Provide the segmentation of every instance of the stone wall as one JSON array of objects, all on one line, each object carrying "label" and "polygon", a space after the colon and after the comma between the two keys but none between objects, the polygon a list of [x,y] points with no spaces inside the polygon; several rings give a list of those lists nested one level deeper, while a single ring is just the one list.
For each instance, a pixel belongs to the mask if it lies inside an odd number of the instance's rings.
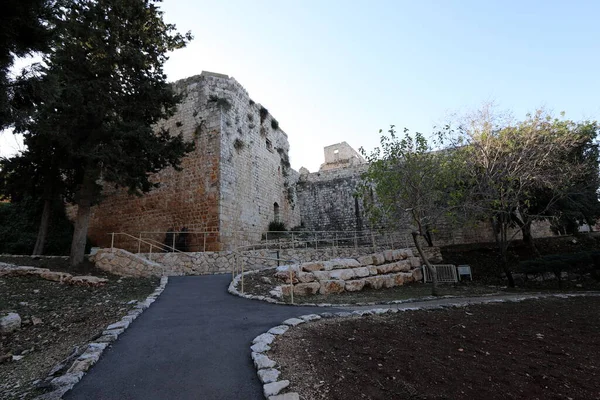
[{"label": "stone wall", "polygon": [[[122,249],[98,249],[89,259],[100,269],[119,275],[129,276],[197,275],[221,273],[241,272],[242,267],[245,270],[262,269],[281,265],[336,258],[358,257],[369,254],[374,250],[370,247],[360,247],[356,249],[352,248],[324,249],[285,249],[280,251],[270,250],[251,250],[242,252],[240,256],[236,256],[233,251],[184,253],[156,253],[134,254]],[[438,248],[427,248],[426,254],[431,261],[436,263],[441,261],[441,254]],[[280,261],[272,260],[279,257]]]},{"label": "stone wall", "polygon": [[[182,227],[197,232],[216,232],[209,236],[206,250],[215,251],[231,248],[239,241],[243,243],[260,240],[260,232],[267,230],[270,221],[275,220],[275,209],[278,209],[278,219],[291,227],[299,224],[299,210],[296,206],[295,191],[293,184],[298,174],[290,168],[288,155],[289,147],[286,135],[265,108],[251,100],[244,88],[235,79],[219,74],[204,72],[200,75],[175,82],[174,89],[184,97],[174,116],[158,124],[157,129],[166,128],[173,134],[182,134],[185,140],[194,142],[195,150],[183,159],[181,172],[168,168],[152,176],[152,181],[160,183],[159,187],[140,197],[129,195],[126,190],[105,185],[103,202],[92,209],[89,236],[95,244],[101,247],[110,247],[110,232],[126,232],[137,237],[142,231],[147,239],[163,242],[166,231],[171,228],[178,232]],[[139,250],[136,240],[118,237],[118,246],[133,251]],[[204,243],[198,243],[200,236],[191,235],[190,249],[203,249]],[[142,246],[142,251],[149,251],[148,246]],[[228,232],[227,236],[220,236],[220,232]]]}]

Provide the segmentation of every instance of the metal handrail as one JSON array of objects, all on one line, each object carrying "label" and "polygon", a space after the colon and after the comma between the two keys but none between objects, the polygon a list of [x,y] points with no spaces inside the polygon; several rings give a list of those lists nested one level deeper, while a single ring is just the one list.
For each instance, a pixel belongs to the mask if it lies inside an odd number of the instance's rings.
[{"label": "metal handrail", "polygon": [[111,251],[114,247],[115,235],[122,235],[138,241],[138,254],[143,254],[140,250],[140,246],[142,243],[150,246],[149,256],[150,262],[151,260],[152,248],[155,247],[159,249],[164,251],[169,249],[175,252],[183,254],[191,258],[197,258],[187,253],[171,247],[159,242],[149,238],[150,242],[139,237],[136,237],[127,233],[121,232],[113,232],[108,234],[111,235]]}]

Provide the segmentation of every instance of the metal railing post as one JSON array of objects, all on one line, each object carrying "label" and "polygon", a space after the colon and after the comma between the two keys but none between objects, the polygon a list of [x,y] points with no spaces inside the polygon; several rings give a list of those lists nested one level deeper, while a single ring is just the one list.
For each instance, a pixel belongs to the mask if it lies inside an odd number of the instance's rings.
[{"label": "metal railing post", "polygon": [[172,242],[172,251],[170,252],[174,252],[175,250],[175,233],[173,233]]},{"label": "metal railing post", "polygon": [[153,245],[151,244],[150,243],[149,253],[149,257],[148,257],[151,262],[152,260],[152,249]]},{"label": "metal railing post", "polygon": [[358,248],[357,239],[357,231],[354,231],[354,244],[355,250],[356,252]]},{"label": "metal railing post", "polygon": [[295,249],[295,245],[294,232],[292,232],[292,248]]},{"label": "metal railing post", "polygon": [[294,304],[294,295],[293,274],[291,267],[287,269],[289,269],[290,277],[290,288],[291,304]]},{"label": "metal railing post", "polygon": [[375,237],[373,231],[371,233],[373,249],[374,249],[374,252],[377,252],[376,242],[375,241]]},{"label": "metal railing post", "polygon": [[241,292],[243,295],[244,291],[244,266],[245,262],[243,257],[242,256],[241,271]]},{"label": "metal railing post", "polygon": [[114,242],[115,234],[113,231],[111,234],[111,251],[114,247]]},{"label": "metal railing post", "polygon": [[137,253],[140,254],[141,252],[142,235],[142,234],[140,231],[138,242],[138,249]]},{"label": "metal railing post", "polygon": [[203,252],[206,252],[206,232],[204,232],[203,235]]},{"label": "metal railing post", "polygon": [[318,234],[319,233],[315,232],[315,250],[318,250]]}]

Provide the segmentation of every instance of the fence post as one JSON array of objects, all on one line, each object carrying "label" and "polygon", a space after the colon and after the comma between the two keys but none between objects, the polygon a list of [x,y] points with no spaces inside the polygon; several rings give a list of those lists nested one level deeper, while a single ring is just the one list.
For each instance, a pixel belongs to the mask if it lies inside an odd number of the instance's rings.
[{"label": "fence post", "polygon": [[354,231],[354,244],[355,250],[356,252],[358,248],[357,241],[357,231]]},{"label": "fence post", "polygon": [[113,231],[111,234],[111,251],[114,247],[114,242],[115,234]]},{"label": "fence post", "polygon": [[294,232],[292,232],[292,248],[295,249]]},{"label": "fence post", "polygon": [[374,251],[375,252],[377,252],[376,242],[375,241],[375,237],[373,231],[371,231],[372,243]]},{"label": "fence post", "polygon": [[203,232],[203,252],[206,252],[206,232]]},{"label": "fence post", "polygon": [[290,288],[291,304],[294,304],[294,296],[293,291],[294,293],[293,276],[293,272],[291,266],[289,266],[288,269],[289,269],[290,277]]},{"label": "fence post", "polygon": [[317,237],[318,239],[318,234],[319,233],[315,232],[315,250],[318,250],[318,242]]},{"label": "fence post", "polygon": [[173,232],[172,243],[172,252],[176,251],[175,250],[175,232]]},{"label": "fence post", "polygon": [[148,257],[151,262],[152,259],[152,249],[153,245],[151,244],[150,243],[149,256],[150,257]]},{"label": "fence post", "polygon": [[242,256],[241,271],[241,293],[244,294],[244,266],[245,262],[243,257]]},{"label": "fence post", "polygon": [[137,252],[138,254],[141,253],[141,246],[142,238],[142,234],[140,231],[138,242],[138,250]]}]

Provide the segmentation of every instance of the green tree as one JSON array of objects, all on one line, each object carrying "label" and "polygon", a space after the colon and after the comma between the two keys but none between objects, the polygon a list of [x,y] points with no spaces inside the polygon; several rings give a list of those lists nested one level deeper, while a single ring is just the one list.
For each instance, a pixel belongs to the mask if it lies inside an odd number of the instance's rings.
[{"label": "green tree", "polygon": [[[432,295],[438,295],[437,274],[423,251],[420,238],[424,239],[431,245],[430,233],[441,219],[448,220],[460,205],[458,189],[460,172],[458,168],[461,165],[455,157],[459,154],[438,149],[434,151],[431,144],[441,144],[441,141],[434,141],[430,144],[422,134],[418,133],[411,135],[406,128],[402,137],[397,136],[394,125],[388,130],[389,136],[382,135],[379,147],[369,154],[361,151],[369,163],[368,171],[363,174],[362,195],[366,202],[366,210],[373,221],[387,221],[397,225],[408,217],[411,225],[411,232],[415,246],[419,254],[424,261],[429,274],[433,278]],[[375,196],[369,195],[372,189]],[[442,133],[437,136],[443,138]]]},{"label": "green tree", "polygon": [[581,176],[589,171],[590,163],[576,156],[580,148],[589,138],[589,132],[573,128],[577,125],[572,122],[553,118],[543,111],[538,111],[521,122],[502,127],[495,126],[490,119],[480,120],[465,129],[459,139],[455,151],[463,153],[461,159],[465,161],[467,203],[471,211],[482,220],[491,219],[497,233],[497,241],[502,260],[503,269],[512,288],[514,283],[508,260],[508,247],[518,232],[511,229],[516,224],[522,229],[529,229],[533,221],[547,217],[560,201],[566,199],[577,190],[576,184]]},{"label": "green tree", "polygon": [[156,0],[80,0],[67,5],[64,17],[58,25],[59,38],[44,60],[39,75],[33,78],[39,99],[34,106],[30,115],[19,123],[18,128],[24,135],[28,147],[47,146],[47,154],[66,187],[73,193],[73,201],[77,206],[70,262],[72,266],[78,265],[83,259],[91,207],[101,200],[102,184],[109,184],[128,188],[130,192],[137,194],[151,190],[156,185],[150,181],[149,175],[168,166],[178,167],[182,156],[193,148],[193,144],[184,142],[181,135],[174,136],[164,129],[155,129],[157,122],[172,115],[179,100],[167,83],[163,68],[168,52],[183,47],[191,38],[191,34],[182,35],[176,32],[175,26],[164,22]]}]

